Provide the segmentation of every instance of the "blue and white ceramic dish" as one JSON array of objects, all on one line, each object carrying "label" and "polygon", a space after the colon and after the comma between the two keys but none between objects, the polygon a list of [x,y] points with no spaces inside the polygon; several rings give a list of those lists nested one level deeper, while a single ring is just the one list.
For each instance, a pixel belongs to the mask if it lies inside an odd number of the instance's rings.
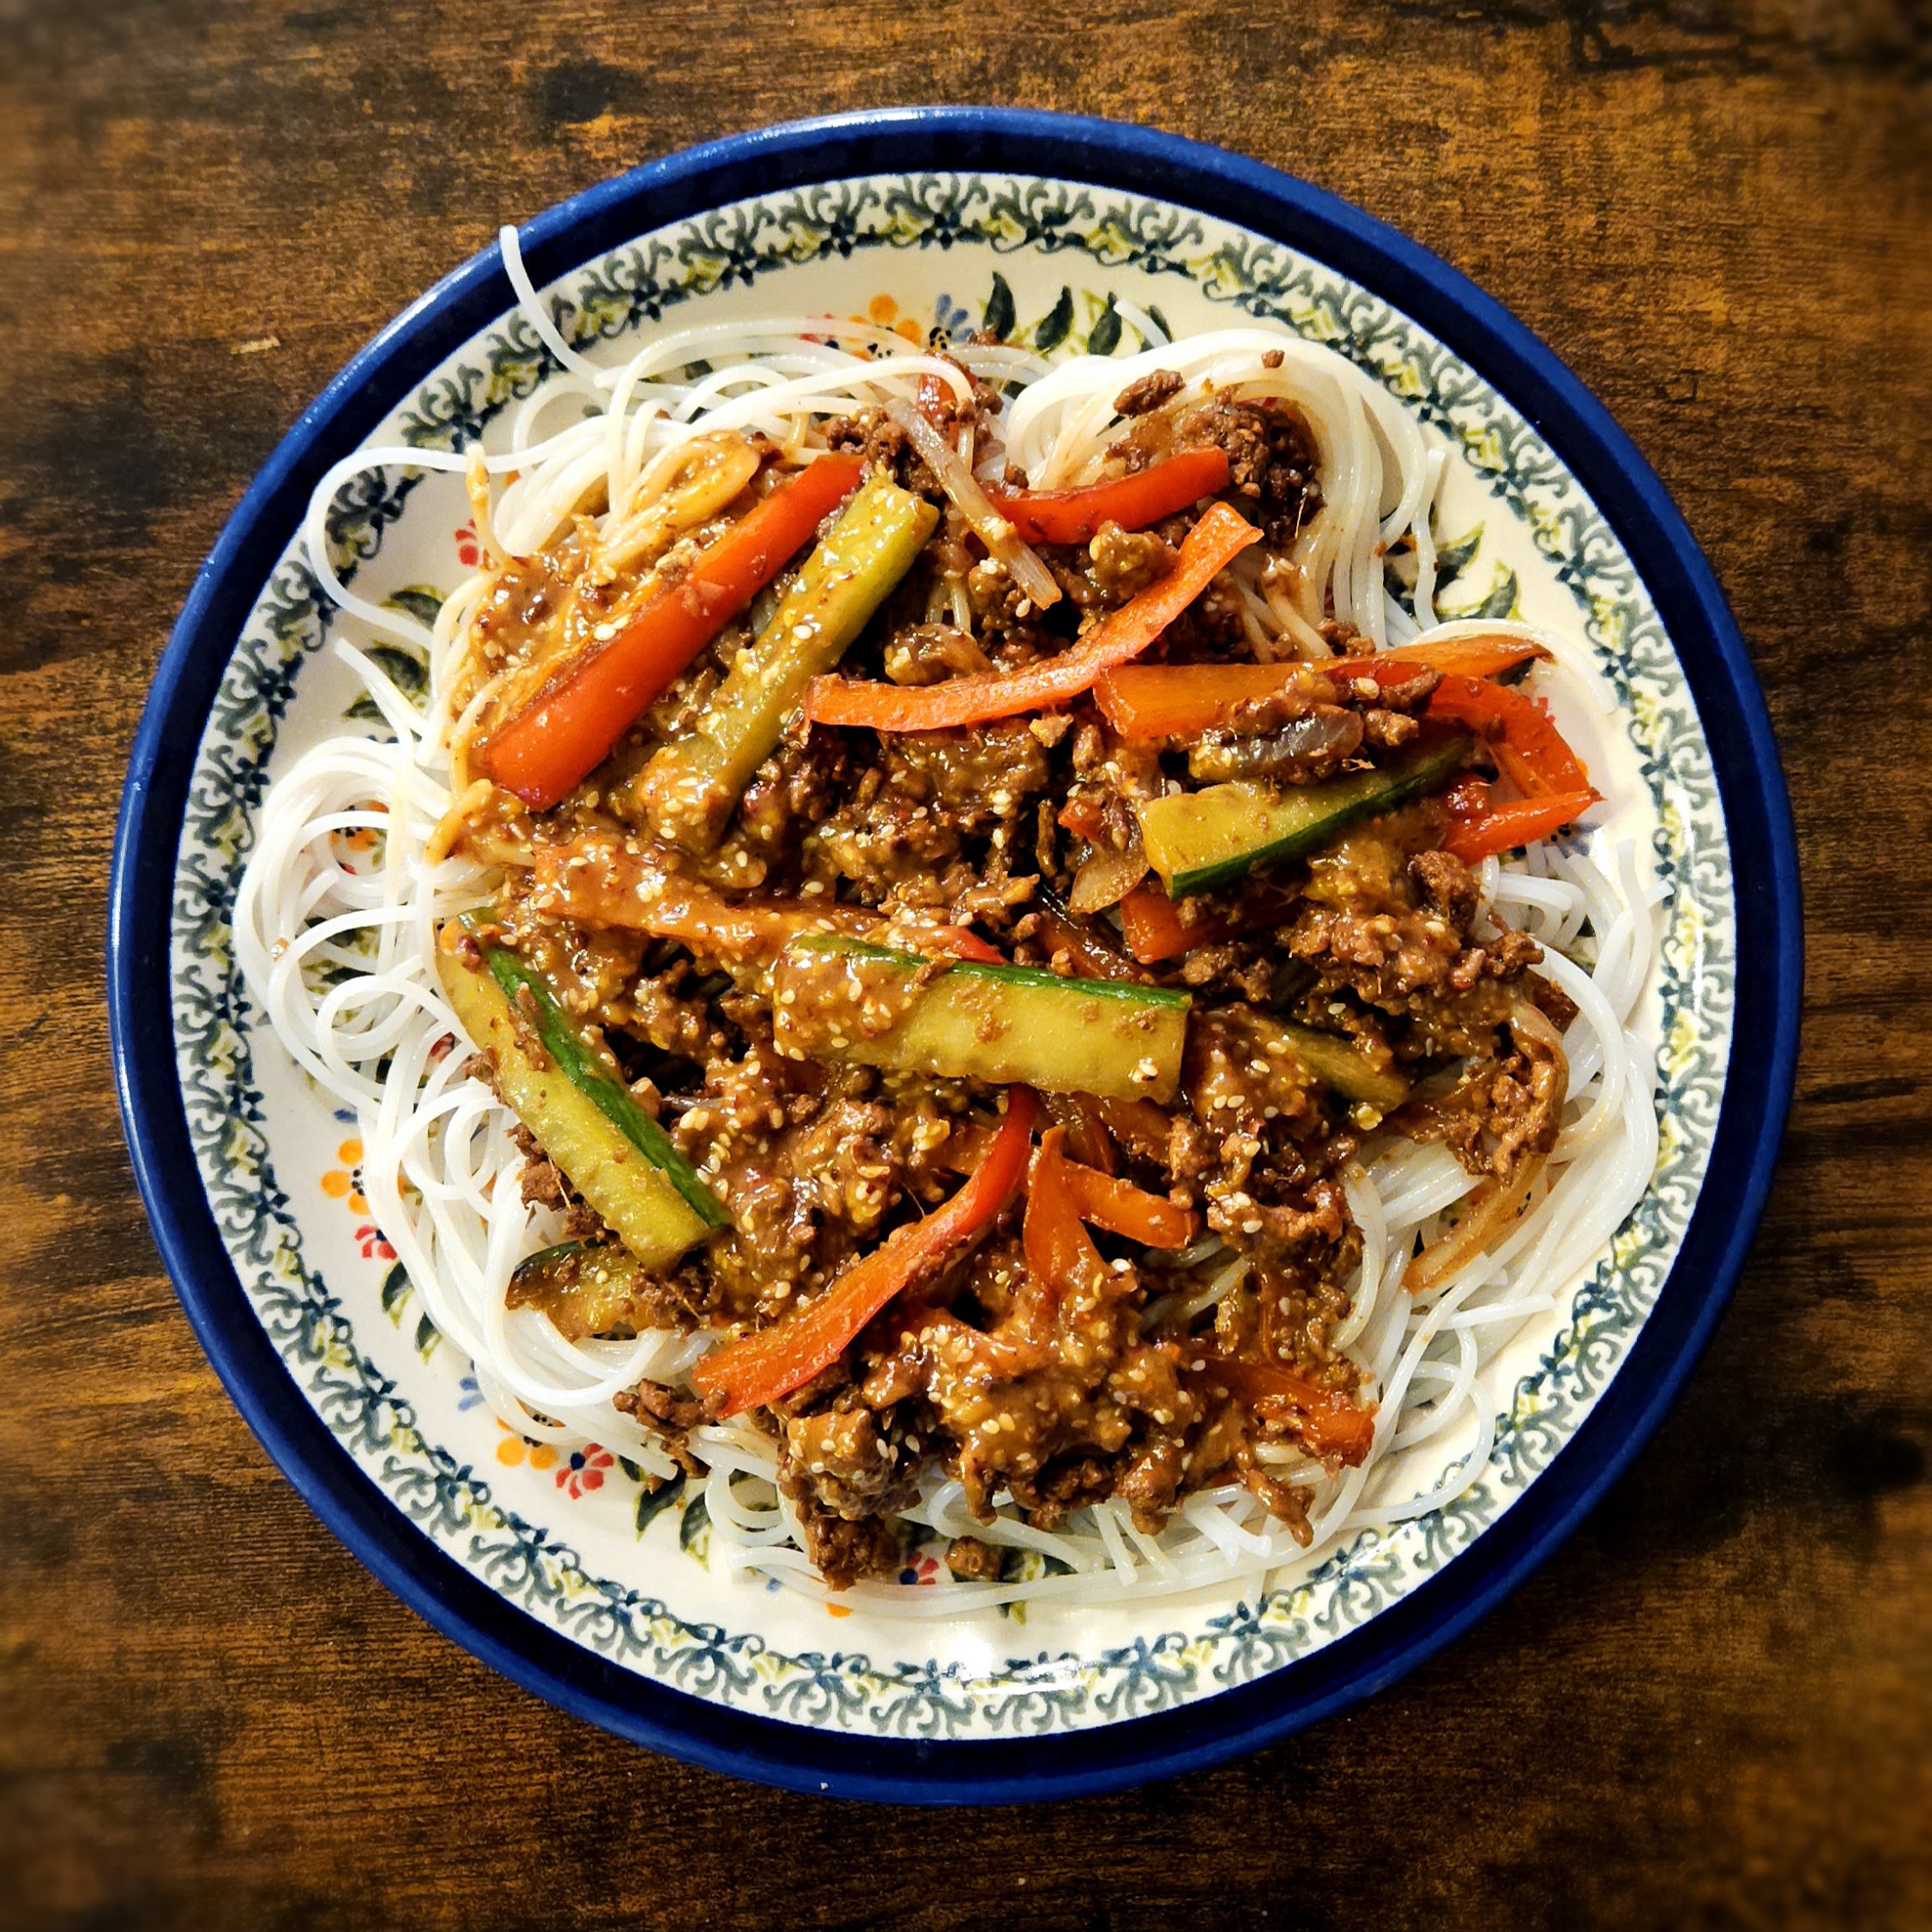
[{"label": "blue and white ceramic dish", "polygon": [[[1250,162],[1144,130],[1015,112],[922,109],[800,124],[697,148],[591,190],[523,230],[523,254],[565,332],[583,347],[704,318],[769,311],[862,313],[916,335],[994,323],[1040,346],[1110,350],[1124,299],[1183,333],[1263,317],[1339,348],[1416,413],[1452,452],[1439,522],[1458,570],[1441,608],[1531,617],[1587,637],[1619,701],[1609,754],[1640,806],[1634,824],[1669,894],[1663,952],[1645,1011],[1657,1047],[1663,1146],[1651,1189],[1547,1330],[1514,1345],[1490,1464],[1455,1505],[1347,1547],[1295,1589],[945,1624],[873,1618],[713,1573],[701,1506],[646,1498],[621,1460],[596,1449],[565,1458],[505,1434],[420,1311],[359,1195],[353,1132],[293,1071],[251,1007],[234,964],[227,915],[263,788],[302,746],[340,728],[353,693],[321,647],[332,624],[294,537],[316,478],[364,441],[461,448],[543,379],[549,353],[519,317],[496,250],[460,269],[361,353],[306,414],[255,483],[200,577],[163,661],[133,755],[116,859],[110,946],[115,1050],[128,1133],[155,1230],[190,1317],[245,1415],[293,1482],[355,1553],[430,1621],[525,1685],[623,1735],[712,1766],[802,1788],[949,1802],[1091,1791],[1212,1761],[1307,1724],[1388,1681],[1468,1624],[1549,1554],[1654,1428],[1711,1331],[1758,1217],[1791,1084],[1800,960],[1795,860],[1782,782],[1757,686],[1709,571],[1655,478],[1602,410],[1539,343],[1435,258],[1330,197]],[[390,470],[365,477],[331,519],[339,565],[365,595],[434,599],[475,560],[456,482]]]}]

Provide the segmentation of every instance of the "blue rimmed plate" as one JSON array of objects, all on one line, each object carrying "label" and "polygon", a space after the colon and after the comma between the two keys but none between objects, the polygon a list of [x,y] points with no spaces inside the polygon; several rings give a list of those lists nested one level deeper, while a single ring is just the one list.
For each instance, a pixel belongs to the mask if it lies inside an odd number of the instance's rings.
[{"label": "blue rimmed plate", "polygon": [[[939,1625],[848,1615],[713,1571],[697,1507],[653,1508],[620,1461],[595,1449],[561,1459],[502,1430],[426,1320],[360,1198],[353,1130],[291,1070],[251,1009],[233,963],[227,914],[263,788],[302,746],[341,727],[354,691],[321,647],[334,622],[293,540],[311,489],[330,464],[366,441],[456,449],[510,411],[554,366],[514,305],[495,249],[460,269],[365,350],[310,408],[256,481],[199,577],[161,664],[131,761],[115,863],[109,945],[114,1042],[124,1117],[143,1194],[184,1306],[238,1405],[282,1468],[349,1548],[428,1620],[521,1682],[609,1729],[699,1763],[803,1789],[939,1802],[983,1802],[1103,1789],[1211,1762],[1307,1724],[1386,1683],[1465,1627],[1555,1549],[1654,1428],[1710,1333],[1757,1220],[1790,1089],[1801,971],[1795,854],[1775,749],[1748,662],[1705,562],[1656,479],[1598,405],[1526,330],[1428,253],[1329,196],[1251,162],[1140,129],[1011,111],[924,108],[805,124],[735,138],[651,165],[563,204],[523,230],[524,257],[565,331],[584,347],[728,314],[856,312],[915,335],[994,321],[1038,345],[1110,349],[1124,301],[1182,333],[1262,317],[1337,347],[1417,414],[1449,455],[1440,521],[1456,562],[1444,612],[1519,613],[1587,637],[1621,701],[1609,755],[1634,798],[1648,865],[1668,889],[1666,934],[1645,1011],[1657,1048],[1663,1149],[1650,1190],[1543,1332],[1523,1339],[1502,1382],[1495,1452],[1469,1494],[1439,1512],[1349,1546],[1295,1589]],[[329,519],[339,566],[377,598],[434,601],[474,559],[456,481],[392,469],[359,479]]]}]

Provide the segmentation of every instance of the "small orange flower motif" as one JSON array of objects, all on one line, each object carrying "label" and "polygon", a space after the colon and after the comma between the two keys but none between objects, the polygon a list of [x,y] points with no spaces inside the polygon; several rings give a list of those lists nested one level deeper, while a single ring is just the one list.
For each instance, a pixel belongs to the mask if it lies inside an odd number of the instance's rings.
[{"label": "small orange flower motif", "polygon": [[371,1212],[368,1202],[359,1189],[353,1170],[362,1159],[364,1150],[360,1140],[353,1138],[341,1143],[337,1150],[337,1157],[343,1166],[324,1172],[319,1183],[323,1192],[331,1198],[345,1200],[351,1212],[365,1217]]},{"label": "small orange flower motif", "polygon": [[497,1444],[496,1457],[499,1463],[510,1468],[527,1464],[531,1469],[540,1471],[548,1470],[558,1462],[557,1451],[547,1444],[530,1442],[515,1434],[508,1434]]},{"label": "small orange flower motif", "polygon": [[872,299],[864,315],[854,315],[849,319],[889,329],[913,345],[924,347],[927,333],[917,319],[910,315],[901,315],[897,299],[889,294],[878,293]]}]

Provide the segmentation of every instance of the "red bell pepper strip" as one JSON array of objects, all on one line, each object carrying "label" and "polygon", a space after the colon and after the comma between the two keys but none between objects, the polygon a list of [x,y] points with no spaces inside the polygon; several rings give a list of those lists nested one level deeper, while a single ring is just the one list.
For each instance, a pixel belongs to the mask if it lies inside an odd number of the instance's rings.
[{"label": "red bell pepper strip", "polygon": [[999,1214],[1023,1178],[1040,1104],[1029,1088],[1009,1087],[1007,1113],[986,1157],[959,1190],[933,1214],[903,1227],[840,1276],[824,1294],[772,1325],[704,1356],[693,1371],[693,1381],[721,1418],[776,1402],[838,1360],[868,1322],[933,1260],[979,1233]]},{"label": "red bell pepper strip", "polygon": [[1500,768],[1527,797],[1590,791],[1590,782],[1585,767],[1562,738],[1545,707],[1523,691],[1463,676],[1445,676],[1429,701],[1429,715],[1471,728],[1489,742]]},{"label": "red bell pepper strip", "polygon": [[[906,944],[911,951],[930,950],[943,952],[958,959],[985,963],[1006,963],[1005,955],[967,927],[943,926],[927,929],[915,929],[907,935]],[[888,938],[897,937],[902,928],[888,928]]]},{"label": "red bell pepper strip", "polygon": [[1109,1275],[1104,1262],[1084,1227],[1067,1176],[1072,1169],[1064,1155],[1065,1129],[1056,1126],[1046,1131],[1033,1157],[1023,1235],[1023,1246],[1028,1272],[1042,1293],[1048,1326],[1060,1298],[1070,1289],[1090,1304],[1103,1295]]},{"label": "red bell pepper strip", "polygon": [[1271,882],[1253,882],[1225,913],[1191,925],[1181,921],[1177,908],[1158,884],[1150,882],[1120,903],[1123,935],[1131,955],[1141,964],[1151,966],[1183,955],[1198,946],[1215,945],[1262,929],[1279,926],[1292,916],[1298,895]]},{"label": "red bell pepper strip", "polygon": [[1188,534],[1173,571],[1105,619],[1060,655],[1014,672],[972,673],[921,688],[819,677],[809,686],[806,713],[813,722],[903,733],[921,732],[977,723],[1058,706],[1087,691],[1102,673],[1144,652],[1237,554],[1259,540],[1261,533],[1227,505],[1217,503]]},{"label": "red bell pepper strip", "polygon": [[989,499],[1026,542],[1036,544],[1078,544],[1088,542],[1104,522],[1113,522],[1124,530],[1140,531],[1228,487],[1229,474],[1229,457],[1219,447],[1186,450],[1132,476],[1078,489],[1021,492],[987,492]]},{"label": "red bell pepper strip", "polygon": [[1193,1213],[1132,1184],[1070,1161],[1063,1162],[1060,1174],[1081,1219],[1148,1247],[1164,1249],[1183,1249],[1194,1238],[1198,1225]]},{"label": "red bell pepper strip", "polygon": [[857,488],[863,466],[857,457],[824,456],[774,492],[703,552],[685,577],[659,592],[610,643],[567,669],[491,739],[482,761],[492,779],[538,811],[552,806],[600,764],[640,713],[668,687],[697,655],[812,537],[824,518]]},{"label": "red bell pepper strip", "polygon": [[1443,840],[1441,848],[1468,865],[1551,836],[1579,817],[1599,799],[1595,790],[1586,788],[1577,791],[1539,795],[1515,803],[1488,806],[1458,819]]},{"label": "red bell pepper strip", "polygon": [[1520,640],[1470,638],[1404,645],[1367,656],[1261,665],[1130,665],[1106,672],[1095,685],[1095,699],[1117,735],[1134,740],[1189,735],[1226,723],[1239,704],[1273,697],[1315,675],[1339,684],[1368,677],[1388,683],[1391,670],[1401,674],[1424,668],[1469,679],[1485,678],[1547,653],[1540,645]]},{"label": "red bell pepper strip", "polygon": [[1374,1443],[1375,1412],[1283,1367],[1244,1361],[1211,1353],[1188,1356],[1198,1367],[1196,1380],[1221,1388],[1265,1419],[1288,1422],[1313,1454],[1355,1467],[1365,1460]]},{"label": "red bell pepper strip", "polygon": [[1102,805],[1097,798],[1088,795],[1071,799],[1057,814],[1057,824],[1090,843],[1096,843],[1105,829],[1105,815]]},{"label": "red bell pepper strip", "polygon": [[1225,920],[1211,919],[1191,925],[1182,921],[1173,902],[1161,887],[1150,884],[1139,886],[1120,903],[1123,938],[1132,956],[1143,965],[1151,965],[1180,957],[1195,947],[1219,942],[1231,936],[1233,928]]}]

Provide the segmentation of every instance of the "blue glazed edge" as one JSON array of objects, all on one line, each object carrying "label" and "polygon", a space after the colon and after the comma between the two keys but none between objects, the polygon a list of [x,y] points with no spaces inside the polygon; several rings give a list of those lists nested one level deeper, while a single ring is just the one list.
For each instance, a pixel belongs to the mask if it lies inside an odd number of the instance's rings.
[{"label": "blue glazed edge", "polygon": [[1096,1792],[1207,1766],[1289,1734],[1386,1686],[1468,1627],[1559,1547],[1659,1424],[1715,1328],[1761,1214],[1794,1078],[1802,963],[1799,889],[1789,803],[1760,691],[1713,574],[1659,481],[1615,423],[1553,353],[1497,304],[1427,251],[1335,197],[1255,162],[1144,128],[1016,110],[909,107],[765,129],[683,152],[590,189],[522,228],[523,252],[539,287],[631,236],[746,194],[871,172],[983,167],[1056,176],[1164,197],[1273,236],[1366,285],[1460,353],[1532,421],[1591,495],[1635,564],[1679,652],[1709,740],[1736,865],[1736,1046],[1706,1182],[1678,1258],[1641,1335],[1591,1416],[1524,1497],[1440,1576],[1317,1655],[1223,1695],[1104,1730],[1036,1739],[922,1743],[839,1736],[703,1704],[611,1664],[516,1611],[433,1546],[360,1471],[299,1395],[251,1310],[214,1227],[190,1147],[168,1024],[167,909],[190,770],[218,679],[256,591],[297,524],[314,481],[436,363],[513,301],[495,246],[455,270],[375,338],[311,403],[257,478],[198,576],[162,659],[133,749],[114,854],[107,946],[111,1029],[119,1101],[138,1181],[165,1259],[196,1334],[245,1419],[316,1512],[381,1580],[438,1628],[531,1691],[621,1736],[708,1768],[809,1791],[934,1803],[996,1802]]}]

